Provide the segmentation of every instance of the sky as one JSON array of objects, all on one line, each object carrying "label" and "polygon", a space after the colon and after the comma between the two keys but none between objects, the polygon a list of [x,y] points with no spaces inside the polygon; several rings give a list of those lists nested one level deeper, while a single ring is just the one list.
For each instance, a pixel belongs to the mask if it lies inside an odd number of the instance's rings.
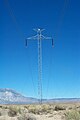
[{"label": "sky", "polygon": [[38,47],[37,40],[28,40],[28,45],[26,49],[25,44],[25,39],[36,34],[33,30],[35,28],[44,28],[43,35],[53,37],[54,41],[54,48],[52,47],[51,40],[43,40],[42,43],[42,94],[43,98],[76,98],[80,97],[80,0],[0,0],[0,88],[11,88],[28,97],[34,97],[38,98],[39,97],[38,92]]}]

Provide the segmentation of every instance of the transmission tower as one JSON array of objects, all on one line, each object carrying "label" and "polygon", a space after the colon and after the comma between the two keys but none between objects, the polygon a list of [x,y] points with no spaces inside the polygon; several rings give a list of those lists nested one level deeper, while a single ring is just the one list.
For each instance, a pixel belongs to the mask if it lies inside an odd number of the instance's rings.
[{"label": "transmission tower", "polygon": [[27,40],[31,40],[30,39],[34,40],[38,40],[38,91],[39,99],[39,103],[42,104],[42,42],[41,44],[42,40],[46,39],[44,40],[50,39],[48,40],[52,40],[52,46],[54,46],[53,39],[51,37],[47,37],[43,35],[42,36],[42,31],[46,30],[44,29],[36,28],[38,29],[32,29],[38,33],[34,36],[30,37],[29,36],[26,40],[26,48],[27,46]]}]

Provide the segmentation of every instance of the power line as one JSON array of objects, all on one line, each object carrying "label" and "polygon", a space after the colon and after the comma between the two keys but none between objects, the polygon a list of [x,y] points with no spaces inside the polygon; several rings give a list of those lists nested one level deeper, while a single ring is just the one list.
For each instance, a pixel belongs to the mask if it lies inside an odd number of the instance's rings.
[{"label": "power line", "polygon": [[18,32],[20,36],[21,37],[25,38],[25,36],[17,21],[13,11],[12,5],[11,7],[9,0],[4,0],[5,2],[5,4],[9,12],[9,14],[13,21],[15,25],[16,29]]},{"label": "power line", "polygon": [[57,23],[56,32],[56,36],[58,36],[61,31],[61,28],[63,24],[64,19],[66,11],[68,6],[69,0],[64,0],[63,6],[62,6],[60,15]]},{"label": "power line", "polygon": [[[10,16],[12,19],[18,32],[21,38],[22,36],[23,40],[25,38],[24,33],[18,23],[14,14],[12,6],[10,4],[9,0],[4,0],[5,2],[5,4],[9,12]],[[29,67],[30,70],[31,78],[33,89],[33,90],[36,96],[36,94],[34,84],[32,71],[31,67],[31,63]],[[29,55],[28,56],[28,57],[31,62]]]}]

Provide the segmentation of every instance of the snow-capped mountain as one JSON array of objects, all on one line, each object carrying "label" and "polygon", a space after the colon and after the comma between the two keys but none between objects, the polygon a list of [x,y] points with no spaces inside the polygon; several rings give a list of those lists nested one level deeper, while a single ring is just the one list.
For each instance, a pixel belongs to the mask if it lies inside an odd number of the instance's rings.
[{"label": "snow-capped mountain", "polygon": [[37,99],[33,98],[27,97],[24,96],[19,93],[18,93],[14,90],[6,88],[4,89],[0,89],[0,104],[21,104],[32,103],[37,102]]},{"label": "snow-capped mountain", "polygon": [[[6,88],[4,89],[0,89],[0,104],[23,104],[34,103],[38,103],[39,102],[38,99],[29,97],[26,97],[22,95],[14,90]],[[56,99],[42,99],[43,103],[47,103],[60,102],[80,102],[80,98],[58,98]]]}]

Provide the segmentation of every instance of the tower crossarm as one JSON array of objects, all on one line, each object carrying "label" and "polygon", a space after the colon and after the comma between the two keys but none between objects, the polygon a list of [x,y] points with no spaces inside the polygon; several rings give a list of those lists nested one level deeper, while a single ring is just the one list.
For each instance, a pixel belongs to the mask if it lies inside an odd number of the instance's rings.
[{"label": "tower crossarm", "polygon": [[44,39],[48,40],[52,40],[52,38],[50,37],[48,37],[41,35],[41,38]]},{"label": "tower crossarm", "polygon": [[34,40],[32,39],[36,40],[38,37],[38,35],[34,35],[36,36],[28,37],[27,40],[32,40],[30,39]]}]

